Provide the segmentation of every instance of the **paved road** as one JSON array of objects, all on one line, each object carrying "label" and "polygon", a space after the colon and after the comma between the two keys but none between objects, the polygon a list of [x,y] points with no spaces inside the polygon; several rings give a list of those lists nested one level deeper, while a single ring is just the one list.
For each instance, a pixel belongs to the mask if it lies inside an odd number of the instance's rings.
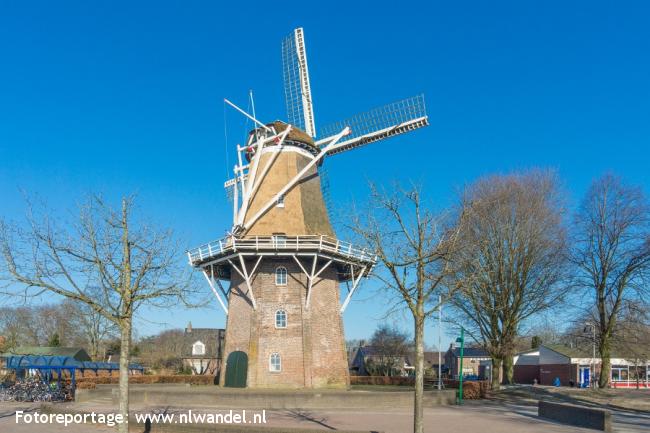
[{"label": "paved road", "polygon": [[23,411],[28,414],[32,414],[39,410],[41,404],[21,403],[14,403],[0,402],[0,433],[57,433],[61,432],[72,433],[112,433],[116,430],[110,427],[93,425],[70,425],[66,426],[58,425],[52,425],[16,423],[16,411]]},{"label": "paved road", "polygon": [[[613,420],[613,429],[615,433],[634,433],[641,432],[646,433],[650,431],[650,412],[645,412],[629,410],[611,409]],[[513,413],[535,419],[539,419],[537,416],[537,405],[523,405],[510,402],[472,401],[474,402],[467,402],[466,408],[481,413],[488,411],[495,413]],[[593,432],[595,430],[582,430]]]},{"label": "paved road", "polygon": [[[465,433],[469,432],[492,433],[569,433],[593,433],[594,430],[576,428],[540,419],[536,415],[536,407],[505,402],[473,401],[461,407],[439,407],[425,409],[425,432]],[[359,413],[348,411],[286,411],[267,412],[268,427],[298,427],[327,430],[373,430],[388,433],[403,433],[412,430],[412,415],[406,411],[366,411]],[[114,431],[114,429],[104,426],[77,425],[65,427],[61,426],[15,424],[15,410],[33,411],[39,409],[37,405],[0,403],[0,433],[55,433],[59,432],[74,433],[101,433]],[[622,411],[614,411],[614,432],[620,433],[650,432],[650,414]],[[103,406],[77,405],[77,410],[104,412],[112,411],[109,407]],[[145,412],[154,408],[139,407],[134,409]],[[184,412],[188,409],[168,409],[169,412]],[[206,409],[195,408],[196,412],[210,412]],[[142,429],[134,429],[131,431],[142,431]],[[152,433],[156,431],[154,426]]]}]

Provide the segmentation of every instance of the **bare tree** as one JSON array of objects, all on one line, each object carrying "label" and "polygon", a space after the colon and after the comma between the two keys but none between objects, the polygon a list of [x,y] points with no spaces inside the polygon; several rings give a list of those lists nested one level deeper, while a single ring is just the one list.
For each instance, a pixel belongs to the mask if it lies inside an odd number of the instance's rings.
[{"label": "bare tree", "polygon": [[22,335],[21,329],[18,323],[14,308],[4,308],[0,309],[0,330],[4,339],[2,352],[6,352],[16,348],[20,345],[20,340]]},{"label": "bare tree", "polygon": [[[79,335],[84,341],[89,348],[90,354],[93,360],[103,360],[103,356],[100,356],[101,349],[108,340],[118,334],[118,329],[114,321],[111,321],[87,304],[68,300],[61,306],[67,317],[70,325],[76,329]],[[99,292],[93,297],[99,297]]]},{"label": "bare tree", "polygon": [[388,376],[394,376],[397,369],[401,370],[399,365],[412,348],[408,334],[396,328],[382,323],[374,332],[370,340],[370,344],[373,350],[371,361],[372,366],[376,371],[377,375]]},{"label": "bare tree", "polygon": [[[133,199],[123,198],[120,210],[114,211],[96,195],[81,207],[79,220],[60,226],[47,214],[37,216],[30,212],[27,229],[2,223],[0,234],[0,249],[5,259],[6,277],[13,285],[23,288],[26,296],[34,296],[49,292],[86,305],[119,328],[121,342],[119,392],[119,411],[123,419],[128,419],[128,378],[133,315],[143,304],[168,306],[187,296],[189,288],[178,267],[177,247],[169,231],[157,231],[140,221],[133,222],[132,213]],[[119,428],[122,433],[128,431],[128,424],[122,423]]]},{"label": "bare tree", "polygon": [[454,260],[455,280],[462,288],[452,300],[456,321],[463,325],[471,336],[486,348],[493,361],[492,387],[499,388],[499,374],[503,365],[504,382],[511,383],[513,375],[513,356],[517,337],[524,322],[532,316],[555,305],[562,296],[560,284],[564,275],[566,236],[562,221],[564,209],[557,178],[553,173],[542,171],[532,171],[518,174],[488,176],[480,179],[466,189],[460,204],[463,216],[460,242],[463,248],[458,248]]},{"label": "bare tree", "polygon": [[610,381],[612,338],[623,303],[627,299],[644,302],[642,293],[646,290],[643,281],[650,267],[650,209],[647,201],[640,188],[625,185],[618,177],[608,174],[594,181],[587,193],[575,217],[572,259],[578,270],[578,283],[591,297],[595,310],[594,319],[597,330],[597,345],[602,364],[599,379],[599,387],[607,387]]},{"label": "bare tree", "polygon": [[72,345],[77,343],[79,334],[76,328],[69,322],[69,317],[63,310],[59,304],[42,304],[40,305],[26,305],[14,307],[5,307],[0,309],[0,332],[10,337],[8,341],[12,342],[12,348],[22,345],[33,346],[48,346],[56,333],[61,345]]},{"label": "bare tree", "polygon": [[438,310],[438,295],[443,296],[443,301],[449,298],[454,289],[444,284],[449,270],[449,261],[455,246],[458,233],[456,228],[449,225],[445,214],[436,214],[426,208],[422,201],[421,191],[417,186],[405,191],[396,185],[394,193],[386,193],[371,185],[371,196],[368,211],[357,213],[350,228],[354,231],[365,245],[377,253],[381,268],[375,271],[374,276],[386,291],[395,297],[396,301],[391,307],[391,311],[405,308],[411,313],[414,323],[415,349],[415,385],[414,432],[419,433],[423,431],[424,338],[424,328],[426,320]]},{"label": "bare tree", "polygon": [[187,349],[186,344],[185,332],[181,329],[173,329],[163,331],[156,335],[146,337],[137,342],[141,350],[140,361],[154,369],[174,369],[176,373],[183,369],[182,358]]}]

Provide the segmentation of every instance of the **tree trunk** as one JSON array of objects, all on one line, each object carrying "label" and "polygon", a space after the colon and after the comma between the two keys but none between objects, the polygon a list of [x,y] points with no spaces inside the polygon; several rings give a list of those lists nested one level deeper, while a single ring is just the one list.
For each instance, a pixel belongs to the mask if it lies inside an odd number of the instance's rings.
[{"label": "tree trunk", "polygon": [[128,426],[127,422],[129,414],[129,367],[131,336],[131,318],[124,318],[120,326],[121,338],[119,370],[119,412],[123,418],[123,423],[119,424],[118,429],[119,433],[128,433]]},{"label": "tree trunk", "polygon": [[514,371],[513,358],[511,355],[506,355],[503,360],[503,384],[512,384],[513,382]]},{"label": "tree trunk", "polygon": [[[98,361],[99,348],[97,339],[95,337],[91,337],[90,345],[91,353],[91,357],[93,361]],[[100,361],[104,361],[103,359]]]},{"label": "tree trunk", "polygon": [[610,340],[607,336],[603,336],[600,346],[601,364],[601,368],[598,383],[599,388],[603,389],[608,387],[610,382],[611,367]]},{"label": "tree trunk", "polygon": [[414,413],[414,433],[423,433],[423,402],[424,380],[424,313],[419,317],[414,317],[415,325],[415,344],[416,348],[415,365],[415,390]]},{"label": "tree trunk", "polygon": [[500,389],[500,374],[502,366],[502,359],[493,357],[492,360],[491,387],[494,391]]}]

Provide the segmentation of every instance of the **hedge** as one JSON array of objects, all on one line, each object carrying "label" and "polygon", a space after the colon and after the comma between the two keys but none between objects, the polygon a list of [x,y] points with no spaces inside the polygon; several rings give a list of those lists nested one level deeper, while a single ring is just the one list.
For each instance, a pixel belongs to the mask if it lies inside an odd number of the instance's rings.
[{"label": "hedge", "polygon": [[414,377],[388,376],[351,376],[350,381],[351,385],[385,385],[414,386]]},{"label": "hedge", "polygon": [[[463,398],[468,400],[485,398],[490,386],[489,381],[463,381]],[[445,388],[452,388],[456,389],[459,388],[459,381],[455,380],[450,381],[445,381]]]},{"label": "hedge", "polygon": [[[414,377],[402,377],[396,376],[392,377],[382,376],[351,376],[350,381],[351,385],[387,385],[410,386],[414,385]],[[463,399],[476,399],[485,398],[490,386],[489,381],[463,381]],[[445,387],[455,389],[459,388],[459,382],[456,380],[444,380]]]},{"label": "hedge", "polygon": [[[203,385],[215,385],[215,376],[205,375],[133,375],[129,377],[129,383],[134,384],[153,384],[157,383],[164,384],[178,384]],[[77,379],[78,388],[85,389],[78,385],[85,384],[119,384],[119,377],[115,376],[101,376],[97,377],[86,377]]]}]

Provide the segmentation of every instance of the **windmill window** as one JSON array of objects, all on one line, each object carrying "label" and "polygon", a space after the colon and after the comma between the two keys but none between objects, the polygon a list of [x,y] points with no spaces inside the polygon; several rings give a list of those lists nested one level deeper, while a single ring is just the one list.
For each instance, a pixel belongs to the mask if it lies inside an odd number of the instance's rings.
[{"label": "windmill window", "polygon": [[278,199],[276,205],[278,207],[284,208],[285,204],[285,195],[283,194],[278,197]]},{"label": "windmill window", "polygon": [[287,316],[286,311],[285,311],[281,309],[281,310],[276,311],[275,316],[275,327],[278,328],[286,328],[287,326]]},{"label": "windmill window", "polygon": [[286,247],[287,239],[286,235],[282,233],[275,233],[277,234],[273,234],[273,241],[276,248],[281,247]]},{"label": "windmill window", "polygon": [[192,349],[192,355],[205,355],[205,344],[200,341],[197,341],[193,344]]},{"label": "windmill window", "polygon": [[270,372],[281,372],[281,357],[279,353],[272,353],[269,360],[269,368]]},{"label": "windmill window", "polygon": [[277,269],[276,267],[275,277],[275,281],[276,285],[287,285],[288,275],[287,269],[284,267],[278,267]]}]

